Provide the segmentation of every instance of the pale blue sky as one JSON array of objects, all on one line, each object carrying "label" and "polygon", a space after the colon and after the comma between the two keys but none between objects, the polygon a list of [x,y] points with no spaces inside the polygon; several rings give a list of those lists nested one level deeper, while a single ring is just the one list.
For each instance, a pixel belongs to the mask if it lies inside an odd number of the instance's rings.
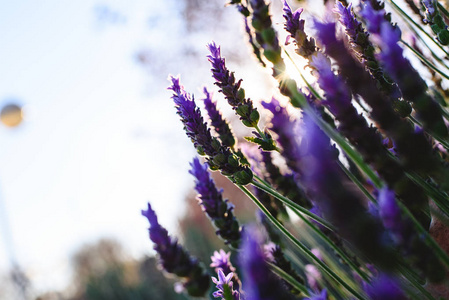
[{"label": "pale blue sky", "polygon": [[[165,87],[167,74],[149,79],[135,61],[134,54],[149,42],[153,33],[147,24],[151,14],[166,17],[170,12],[170,2],[132,1],[17,1],[3,2],[0,15],[0,105],[12,97],[25,106],[25,122],[17,129],[0,128],[0,194],[7,208],[17,258],[40,289],[62,285],[61,275],[67,275],[69,255],[83,244],[104,236],[117,237],[132,254],[140,255],[152,247],[147,238],[146,223],[140,215],[140,209],[145,208],[146,201],[151,200],[159,212],[161,221],[171,229],[175,228],[174,220],[179,216],[183,195],[191,185],[190,178],[179,173],[187,173],[188,163],[194,152],[183,132]],[[98,4],[104,4],[120,12],[126,19],[126,23],[110,24],[99,21],[96,15]],[[5,246],[0,240],[0,270],[4,271],[7,264]],[[165,82],[163,87],[156,91],[151,82]],[[177,26],[173,24],[158,24],[162,26]]]},{"label": "pale blue sky", "polygon": [[[198,89],[204,84],[212,86],[206,46],[212,39],[223,46],[223,55],[237,54],[247,59],[251,52],[244,42],[239,14],[232,8],[223,8],[227,14],[226,19],[212,35],[200,31],[187,36],[179,14],[178,1],[117,0],[43,1],[0,1],[2,8],[0,12],[0,107],[13,97],[25,106],[25,121],[16,129],[0,128],[0,196],[7,208],[16,257],[38,290],[64,287],[70,275],[70,255],[84,243],[92,242],[101,237],[115,237],[136,257],[151,251],[152,246],[147,237],[147,224],[140,212],[150,200],[161,221],[172,232],[176,232],[176,220],[183,212],[183,199],[194,184],[187,170],[195,152],[189,140],[185,135],[167,90],[169,73],[182,75],[182,83],[199,97]],[[228,66],[244,78],[247,95],[258,101],[270,84],[265,81],[269,71],[262,74],[250,71],[247,65],[228,59]],[[151,75],[135,62],[135,54],[142,49],[149,49]],[[119,14],[120,22],[114,23],[107,19],[98,20],[98,12],[103,6]],[[0,273],[8,266],[6,246],[0,239]],[[199,62],[183,55],[192,50],[204,59]],[[252,67],[258,64],[251,59]]]}]

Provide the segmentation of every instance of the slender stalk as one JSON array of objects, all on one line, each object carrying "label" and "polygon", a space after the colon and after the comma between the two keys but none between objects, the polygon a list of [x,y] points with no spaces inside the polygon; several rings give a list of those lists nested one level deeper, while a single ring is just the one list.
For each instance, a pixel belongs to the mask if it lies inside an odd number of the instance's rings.
[{"label": "slender stalk", "polygon": [[293,277],[277,266],[271,263],[268,263],[269,267],[274,273],[287,282],[300,292],[304,294],[304,296],[309,296],[309,293],[306,287],[293,278]]},{"label": "slender stalk", "polygon": [[410,212],[400,201],[396,201],[399,206],[400,207],[402,212],[406,214],[414,224],[416,229],[417,229],[420,234],[425,237],[426,240],[436,253],[440,260],[442,262],[447,266],[449,267],[449,257],[444,251],[429,234],[416,219]]},{"label": "slender stalk", "polygon": [[[432,300],[436,300],[419,282],[414,276],[415,275],[410,274],[409,269],[404,266],[402,267],[401,268],[401,274],[424,296],[426,297],[426,299]],[[413,293],[409,293],[407,294],[412,295],[413,299],[417,299],[418,300],[423,299],[418,296],[420,295],[416,295]]]},{"label": "slender stalk", "polygon": [[256,187],[273,196],[278,199],[286,205],[292,209],[296,210],[299,213],[301,213],[306,215],[315,221],[319,223],[327,228],[332,231],[335,231],[335,228],[328,222],[312,213],[303,207],[294,202],[288,198],[284,196],[271,187],[267,187],[266,185],[260,183],[260,182],[253,180],[251,183]]},{"label": "slender stalk", "polygon": [[273,217],[270,213],[256,197],[247,189],[243,186],[237,185],[262,211],[273,224],[298,248],[325,273],[342,286],[350,293],[358,299],[366,299],[364,296],[355,290],[346,282],[342,279],[332,270],[318,258],[302,243],[289,232],[277,219]]},{"label": "slender stalk", "polygon": [[[294,208],[290,207],[295,214],[300,217],[303,222],[310,228],[326,243],[340,256],[342,260],[346,262],[351,268],[354,271],[362,278],[369,283],[370,277],[357,266],[354,263],[347,255],[344,251],[333,242],[311,222],[307,218],[303,216],[303,214]],[[270,185],[265,181],[261,179],[256,175],[255,177],[269,188],[272,189]]]},{"label": "slender stalk", "polygon": [[401,39],[401,42],[418,57],[423,63],[446,79],[449,79],[449,76],[447,75],[438,68],[435,66],[430,62],[422,55],[412,47],[406,42],[405,41]]},{"label": "slender stalk", "polygon": [[442,5],[438,2],[437,1],[438,9],[447,17],[449,17],[449,13],[443,5]]},{"label": "slender stalk", "polygon": [[299,74],[301,78],[312,93],[317,99],[322,99],[322,98],[319,94],[308,81],[304,76],[301,71],[289,53],[284,48],[284,52],[289,59],[289,60],[293,65]]},{"label": "slender stalk", "polygon": [[440,210],[446,214],[446,216],[449,216],[449,198],[444,194],[431,185],[416,174],[414,173],[406,173],[407,178],[408,177],[422,188],[426,193],[428,195],[432,198]]},{"label": "slender stalk", "polygon": [[[436,134],[428,130],[425,131],[427,132],[437,141],[445,148],[449,150],[449,142],[445,141],[443,138]],[[412,116],[410,114],[409,118],[412,122],[416,124],[422,128],[423,128],[421,123]],[[448,118],[445,115],[446,119]],[[444,113],[443,114],[444,116]]]},{"label": "slender stalk", "polygon": [[338,160],[337,162],[340,167],[345,173],[357,186],[368,199],[372,202],[376,204],[377,204],[377,201],[369,192],[363,185],[357,177],[356,177]]},{"label": "slender stalk", "polygon": [[431,39],[438,48],[444,52],[446,56],[449,56],[449,53],[444,49],[442,45],[441,45],[426,31],[416,22],[407,14],[392,0],[388,0],[388,1],[396,11],[411,23],[423,33],[430,39]]}]

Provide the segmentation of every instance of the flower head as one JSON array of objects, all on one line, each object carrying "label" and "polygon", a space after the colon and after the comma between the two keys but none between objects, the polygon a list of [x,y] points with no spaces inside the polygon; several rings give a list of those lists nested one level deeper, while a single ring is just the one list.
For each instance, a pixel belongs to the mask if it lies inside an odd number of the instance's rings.
[{"label": "flower head", "polygon": [[233,272],[229,272],[226,276],[222,269],[218,269],[217,272],[218,278],[212,277],[212,280],[218,290],[213,293],[213,296],[216,298],[228,299],[232,298],[234,300],[239,300],[240,298],[240,293],[234,289],[232,278],[233,278],[234,274]]},{"label": "flower head", "polygon": [[216,104],[212,99],[212,95],[205,86],[203,90],[205,97],[203,100],[205,107],[210,119],[211,123],[215,130],[218,134],[223,146],[232,148],[235,144],[235,139],[231,130],[228,123],[224,120],[221,114],[218,110]]},{"label": "flower head", "polygon": [[244,233],[243,246],[239,258],[241,268],[242,266],[245,291],[247,296],[247,300],[275,300],[293,299],[293,296],[286,291],[283,287],[281,281],[279,281],[269,269],[265,260],[265,256],[261,247],[261,239],[260,232],[254,227],[249,226]]},{"label": "flower head", "polygon": [[400,287],[396,279],[392,277],[385,274],[382,274],[379,276],[369,284],[365,284],[364,288],[370,299],[377,300],[403,300],[408,299]]},{"label": "flower head", "polygon": [[212,65],[212,74],[216,81],[215,84],[220,87],[220,91],[225,97],[233,109],[240,118],[243,124],[248,127],[256,127],[260,117],[258,111],[254,108],[251,100],[245,98],[245,94],[244,89],[240,87],[242,80],[236,81],[234,74],[227,69],[225,64],[225,60],[221,55],[221,51],[219,46],[218,46],[213,42],[207,45],[211,55],[207,56]]},{"label": "flower head", "polygon": [[313,38],[308,37],[304,30],[305,21],[300,18],[303,9],[301,8],[292,13],[292,11],[286,0],[284,0],[284,5],[283,9],[285,22],[284,26],[285,30],[291,34],[287,36],[286,43],[287,45],[292,38],[297,47],[296,52],[300,55],[304,57],[308,57],[315,53],[316,49],[315,42]]},{"label": "flower head", "polygon": [[203,296],[207,291],[209,287],[209,279],[205,271],[196,259],[191,257],[178,243],[176,239],[170,238],[166,229],[159,224],[156,214],[149,203],[147,210],[142,210],[142,215],[146,217],[150,224],[149,232],[150,234],[150,238],[154,244],[154,248],[158,254],[162,267],[166,272],[174,274],[182,279],[184,288],[192,296]]},{"label": "flower head", "polygon": [[227,200],[223,200],[222,194],[222,190],[218,190],[209,173],[207,164],[201,164],[198,158],[195,158],[191,164],[191,168],[190,172],[195,178],[195,188],[199,195],[198,198],[203,209],[217,229],[217,235],[224,239],[226,243],[234,247],[238,247],[240,241],[241,229],[233,213],[234,206]]}]

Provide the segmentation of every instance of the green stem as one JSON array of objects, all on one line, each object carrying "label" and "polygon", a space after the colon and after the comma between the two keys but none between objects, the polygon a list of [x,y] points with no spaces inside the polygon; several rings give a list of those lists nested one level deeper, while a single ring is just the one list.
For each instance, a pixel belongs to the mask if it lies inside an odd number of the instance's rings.
[{"label": "green stem", "polygon": [[289,274],[277,266],[271,263],[267,263],[272,271],[281,278],[287,282],[297,290],[304,294],[304,296],[309,296],[309,293],[306,287],[300,283],[294,278]]},{"label": "green stem", "polygon": [[[420,291],[423,296],[430,300],[436,300],[418,281],[414,276],[413,274],[410,274],[409,270],[405,266],[401,266],[401,274],[419,291]],[[419,299],[417,300],[423,299],[417,295],[413,294],[415,293],[410,292],[409,295],[412,295],[413,299]]]},{"label": "green stem", "polygon": [[312,93],[317,99],[322,99],[322,98],[319,94],[307,80],[303,75],[301,71],[293,59],[288,52],[284,48],[284,52],[299,74],[301,78]]},{"label": "green stem", "polygon": [[319,223],[327,228],[332,231],[335,231],[335,228],[330,223],[323,219],[317,216],[309,211],[278,192],[271,187],[267,187],[266,185],[260,183],[260,182],[253,180],[251,183],[258,188],[278,199],[286,205],[292,209],[293,209],[299,213],[299,212],[306,215],[315,221]]},{"label": "green stem", "polygon": [[342,286],[349,292],[358,299],[367,299],[358,292],[353,289],[346,281],[342,279],[332,270],[318,258],[302,243],[296,238],[275,218],[271,214],[255,196],[247,189],[243,186],[237,185],[262,211],[267,217],[287,238],[307,256],[307,258],[314,262],[321,270]]},{"label": "green stem", "polygon": [[[449,150],[449,143],[443,139],[443,138],[436,134],[428,130],[426,130],[430,135],[444,147]],[[409,119],[414,123],[423,128],[422,124],[412,116],[410,115],[409,114]],[[442,111],[444,111],[443,108]],[[444,112],[443,115],[444,117]]]},{"label": "green stem", "polygon": [[407,43],[403,40],[401,38],[401,42],[410,50],[426,65],[431,69],[438,73],[439,74],[443,77],[447,79],[449,79],[449,76],[447,75],[438,68],[435,66],[430,62],[422,55]]},{"label": "green stem", "polygon": [[[305,224],[310,228],[326,243],[340,256],[342,260],[346,262],[351,268],[354,271],[363,279],[368,282],[370,281],[370,277],[357,266],[354,263],[346,253],[326,236],[322,231],[306,218],[298,211],[294,208],[290,207],[295,214],[300,217]],[[270,185],[265,181],[261,179],[256,175],[256,179],[262,182],[268,188],[272,189]]]},{"label": "green stem", "polygon": [[438,48],[444,52],[446,56],[449,56],[449,53],[444,49],[442,45],[436,41],[435,40],[435,39],[416,22],[407,14],[392,0],[388,0],[388,1],[398,13],[404,17],[417,28],[423,33],[430,39],[431,39]]},{"label": "green stem", "polygon": [[357,177],[353,175],[351,171],[349,170],[338,160],[337,162],[340,167],[345,173],[357,186],[368,199],[372,202],[376,204],[377,204],[377,201],[371,194],[363,185]]},{"label": "green stem", "polygon": [[442,5],[438,2],[437,1],[438,8],[445,16],[449,18],[449,13],[443,5]]},{"label": "green stem", "polygon": [[447,266],[449,267],[449,257],[441,248],[436,242],[422,226],[405,206],[400,201],[396,201],[396,202],[399,206],[400,207],[402,212],[406,214],[414,224],[416,229],[417,229],[420,234],[425,237],[426,240],[436,253],[440,260],[442,262]]},{"label": "green stem", "polygon": [[449,201],[448,197],[424,180],[416,174],[409,172],[411,173],[406,173],[407,178],[408,177],[425,191],[427,195],[431,197],[440,210],[445,213],[446,216],[449,216],[449,204],[448,206]]},{"label": "green stem", "polygon": [[[269,142],[269,141],[264,132],[260,130],[260,129],[257,124],[254,128],[264,141]],[[281,151],[275,144],[275,151],[279,152]]]}]

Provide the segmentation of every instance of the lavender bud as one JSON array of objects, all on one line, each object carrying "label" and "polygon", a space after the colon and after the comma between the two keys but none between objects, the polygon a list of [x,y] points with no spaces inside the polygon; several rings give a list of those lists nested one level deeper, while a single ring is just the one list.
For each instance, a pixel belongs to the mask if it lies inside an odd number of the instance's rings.
[{"label": "lavender bud", "polygon": [[298,136],[294,130],[295,126],[294,122],[290,120],[290,116],[287,111],[284,107],[280,106],[279,101],[274,98],[269,102],[262,102],[262,106],[270,111],[273,115],[271,120],[271,124],[270,129],[277,134],[277,141],[282,148],[282,154],[286,161],[290,169],[297,173],[300,173],[299,163],[300,161]]},{"label": "lavender bud", "polygon": [[442,171],[438,158],[433,155],[431,145],[422,133],[415,133],[412,127],[395,113],[388,98],[378,89],[370,76],[348,52],[343,42],[336,39],[335,23],[322,23],[316,22],[317,36],[325,47],[325,53],[335,59],[340,68],[339,70],[354,93],[359,94],[372,109],[370,116],[377,124],[394,142],[398,155],[405,167],[421,172],[429,172],[432,174],[437,174]]},{"label": "lavender bud", "polygon": [[412,266],[418,268],[430,281],[435,282],[442,281],[445,277],[445,273],[444,268],[439,261],[435,254],[427,245],[423,240],[422,237],[417,234],[413,225],[410,220],[403,217],[400,208],[396,202],[394,192],[386,188],[384,188],[379,191],[378,201],[379,209],[379,214],[386,229],[388,229],[395,243],[400,249],[405,259],[409,261]]},{"label": "lavender bud", "polygon": [[204,101],[205,107],[211,121],[211,125],[212,125],[219,136],[223,146],[232,148],[235,144],[235,139],[233,134],[230,128],[228,123],[224,120],[221,114],[218,110],[216,104],[212,99],[212,94],[204,87],[203,91],[205,95]]},{"label": "lavender bud", "polygon": [[232,264],[230,258],[231,253],[229,252],[226,253],[223,249],[218,250],[220,251],[214,251],[214,255],[211,258],[212,263],[209,265],[214,268],[217,273],[220,268],[225,274],[233,273],[232,279],[231,279],[233,283],[233,288],[238,291],[241,285],[241,284],[240,280],[237,275],[236,270]]},{"label": "lavender bud", "polygon": [[210,218],[217,230],[217,235],[221,237],[225,242],[235,248],[238,248],[240,241],[241,229],[237,221],[232,212],[234,207],[228,200],[223,200],[222,194],[222,190],[219,191],[216,187],[214,182],[211,178],[209,173],[207,164],[202,165],[197,157],[195,158],[191,164],[191,170],[189,171],[195,178],[195,189],[199,194],[198,196],[199,202],[206,214]]},{"label": "lavender bud", "polygon": [[263,49],[263,53],[266,59],[270,61],[273,65],[273,76],[277,76],[281,74],[285,71],[285,65],[281,56],[282,51],[275,31],[272,26],[271,17],[269,13],[269,5],[263,0],[249,0],[249,5],[252,11],[251,19],[251,23],[255,31],[255,36],[256,40]]},{"label": "lavender bud", "polygon": [[146,217],[150,224],[149,232],[150,238],[154,244],[154,248],[159,256],[160,262],[163,268],[166,272],[174,274],[182,279],[184,288],[191,296],[198,297],[203,296],[207,291],[209,287],[209,277],[196,259],[191,257],[188,252],[183,249],[178,243],[176,239],[170,238],[166,229],[159,224],[155,213],[148,202],[148,210],[142,210],[142,215]]},{"label": "lavender bud", "polygon": [[286,45],[289,43],[290,38],[292,38],[297,47],[296,52],[300,55],[306,58],[314,54],[317,50],[315,44],[315,40],[307,35],[304,30],[305,21],[299,18],[302,12],[304,12],[302,8],[292,12],[291,9],[286,0],[284,0],[284,5],[283,9],[284,13],[284,18],[286,21],[284,28],[291,34],[287,36]]},{"label": "lavender bud", "polygon": [[324,289],[318,294],[313,294],[309,297],[308,298],[304,298],[304,300],[327,300],[328,298],[327,291],[328,290]]},{"label": "lavender bud", "polygon": [[409,299],[402,290],[399,285],[396,279],[387,275],[383,274],[374,279],[370,284],[364,283],[364,289],[368,296],[373,300],[405,300]]},{"label": "lavender bud", "polygon": [[[368,24],[374,24],[375,30],[371,32],[376,36],[376,40],[382,50],[379,54],[379,58],[382,62],[385,69],[389,74],[397,83],[405,100],[411,102],[413,107],[417,113],[417,117],[422,121],[425,128],[443,137],[448,136],[448,131],[443,119],[440,107],[427,92],[428,87],[425,82],[416,70],[412,66],[408,59],[403,56],[403,49],[399,46],[400,36],[400,32],[389,23],[379,17],[379,12],[375,12],[369,4],[364,9]],[[370,31],[373,26],[369,26]]]},{"label": "lavender bud", "polygon": [[304,162],[302,166],[303,170],[303,177],[302,181],[303,185],[307,187],[307,193],[322,213],[325,219],[329,221],[336,226],[341,237],[350,241],[366,256],[386,268],[395,268],[394,257],[391,250],[381,244],[383,231],[381,224],[365,212],[364,201],[363,197],[350,188],[351,184],[337,165],[335,152],[330,145],[330,140],[312,121],[307,115],[304,115],[304,120],[305,134],[302,139],[301,146],[301,152]]},{"label": "lavender bud", "polygon": [[212,65],[212,70],[213,76],[216,81],[215,84],[221,89],[220,91],[225,97],[232,108],[240,117],[240,119],[245,126],[250,127],[256,127],[259,120],[259,114],[253,105],[250,99],[246,99],[243,88],[240,87],[242,80],[236,81],[234,74],[227,69],[225,65],[225,60],[221,55],[220,47],[213,43],[207,45],[211,55],[207,56]]},{"label": "lavender bud", "polygon": [[204,122],[199,109],[196,105],[192,97],[184,91],[183,87],[179,83],[179,78],[171,77],[172,86],[168,88],[174,91],[172,98],[181,120],[184,124],[184,129],[187,135],[192,141],[199,154],[206,156],[211,170],[220,170],[223,175],[229,177],[232,181],[242,185],[248,184],[252,179],[252,173],[247,166],[244,165],[243,159],[236,154],[233,154],[229,148],[222,145],[219,140],[211,135],[210,130],[205,122]]},{"label": "lavender bud", "polygon": [[293,299],[293,296],[284,289],[281,282],[269,269],[266,263],[264,254],[261,248],[261,241],[260,234],[255,227],[250,226],[245,229],[242,249],[240,253],[239,259],[243,272],[243,284],[245,288],[246,298],[248,300],[282,300]]}]

